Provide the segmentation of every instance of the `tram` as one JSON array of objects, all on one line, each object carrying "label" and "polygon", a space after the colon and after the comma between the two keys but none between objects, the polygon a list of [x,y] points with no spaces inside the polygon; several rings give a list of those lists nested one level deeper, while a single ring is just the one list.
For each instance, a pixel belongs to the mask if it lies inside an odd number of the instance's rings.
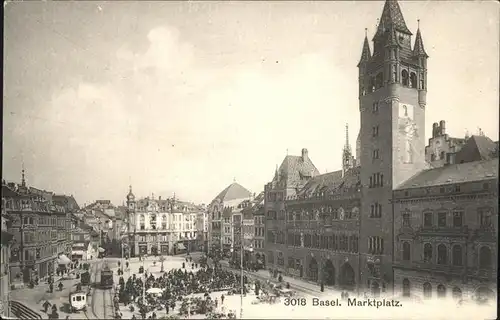
[{"label": "tram", "polygon": [[101,288],[104,289],[109,289],[113,288],[113,271],[109,268],[108,264],[104,265],[101,271],[100,284]]},{"label": "tram", "polygon": [[70,308],[72,313],[74,312],[81,311],[86,311],[87,303],[87,295],[85,292],[81,291],[77,291],[70,294],[69,299]]},{"label": "tram", "polygon": [[86,272],[82,273],[80,277],[81,284],[84,286],[90,285],[90,274],[87,270]]}]

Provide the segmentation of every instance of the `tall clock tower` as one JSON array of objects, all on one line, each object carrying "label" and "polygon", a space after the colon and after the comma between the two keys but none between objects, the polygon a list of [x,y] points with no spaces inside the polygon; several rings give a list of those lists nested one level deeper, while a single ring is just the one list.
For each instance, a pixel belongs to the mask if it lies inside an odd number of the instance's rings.
[{"label": "tall clock tower", "polygon": [[359,95],[361,122],[360,140],[361,148],[361,181],[363,186],[362,207],[360,226],[360,287],[369,288],[375,295],[380,292],[392,290],[392,256],[399,253],[393,251],[393,215],[391,202],[393,189],[425,167],[425,139],[424,135],[427,80],[427,57],[419,28],[416,33],[415,42],[412,49],[412,34],[406,24],[398,2],[394,0],[386,0],[380,21],[373,39],[373,55],[371,51],[367,35],[365,35],[359,67]]}]

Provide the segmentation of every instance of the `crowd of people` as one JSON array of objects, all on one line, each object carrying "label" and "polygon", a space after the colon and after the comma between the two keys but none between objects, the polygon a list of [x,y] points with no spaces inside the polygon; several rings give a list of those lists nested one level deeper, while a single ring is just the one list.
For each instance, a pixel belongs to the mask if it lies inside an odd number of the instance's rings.
[{"label": "crowd of people", "polygon": [[[222,269],[219,264],[208,265],[206,257],[195,263],[191,257],[187,257],[186,261],[182,263],[182,268],[169,270],[156,277],[152,274],[140,269],[138,275],[134,274],[125,280],[121,272],[115,305],[119,319],[119,303],[129,307],[131,312],[138,311],[142,319],[146,319],[146,314],[153,312],[148,318],[156,319],[160,311],[169,316],[178,305],[179,314],[184,316],[190,314],[205,314],[212,318],[221,316],[217,309],[219,302],[210,298],[210,293],[214,292],[227,291],[231,294],[241,293],[240,276],[233,272]],[[233,310],[223,314],[230,318],[235,316]],[[150,293],[152,288],[161,289],[154,293]],[[244,284],[248,283],[248,278],[244,276]],[[193,294],[200,294],[200,297],[192,297]],[[247,293],[246,286],[243,293]]]}]

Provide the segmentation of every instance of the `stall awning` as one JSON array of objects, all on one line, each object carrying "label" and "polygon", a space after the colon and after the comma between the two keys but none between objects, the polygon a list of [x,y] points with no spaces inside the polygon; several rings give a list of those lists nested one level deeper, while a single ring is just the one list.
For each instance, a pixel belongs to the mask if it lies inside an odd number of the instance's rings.
[{"label": "stall awning", "polygon": [[62,254],[58,257],[59,258],[57,260],[58,264],[62,265],[66,265],[71,263],[71,261],[66,255]]},{"label": "stall awning", "polygon": [[178,243],[177,245],[178,249],[183,250],[187,249],[186,248],[183,243]]}]

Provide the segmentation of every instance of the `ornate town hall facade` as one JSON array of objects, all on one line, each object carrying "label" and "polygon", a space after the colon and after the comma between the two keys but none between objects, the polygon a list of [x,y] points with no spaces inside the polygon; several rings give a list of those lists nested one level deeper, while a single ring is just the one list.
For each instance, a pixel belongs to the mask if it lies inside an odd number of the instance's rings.
[{"label": "ornate town hall facade", "polygon": [[304,148],[301,156],[286,156],[271,182],[265,185],[265,258],[267,267],[308,280],[345,289],[370,291],[373,296],[395,289],[407,296],[415,294],[427,297],[434,295],[443,297],[450,291],[456,297],[463,292],[472,295],[479,291],[490,294],[493,290],[497,251],[497,206],[498,156],[498,144],[483,136],[459,139],[446,136],[444,120],[433,125],[433,138],[425,145],[425,119],[427,84],[427,55],[419,28],[413,40],[397,1],[387,0],[373,39],[373,54],[366,34],[359,63],[359,106],[361,125],[354,158],[347,140],[343,153],[342,170],[320,175]]}]

